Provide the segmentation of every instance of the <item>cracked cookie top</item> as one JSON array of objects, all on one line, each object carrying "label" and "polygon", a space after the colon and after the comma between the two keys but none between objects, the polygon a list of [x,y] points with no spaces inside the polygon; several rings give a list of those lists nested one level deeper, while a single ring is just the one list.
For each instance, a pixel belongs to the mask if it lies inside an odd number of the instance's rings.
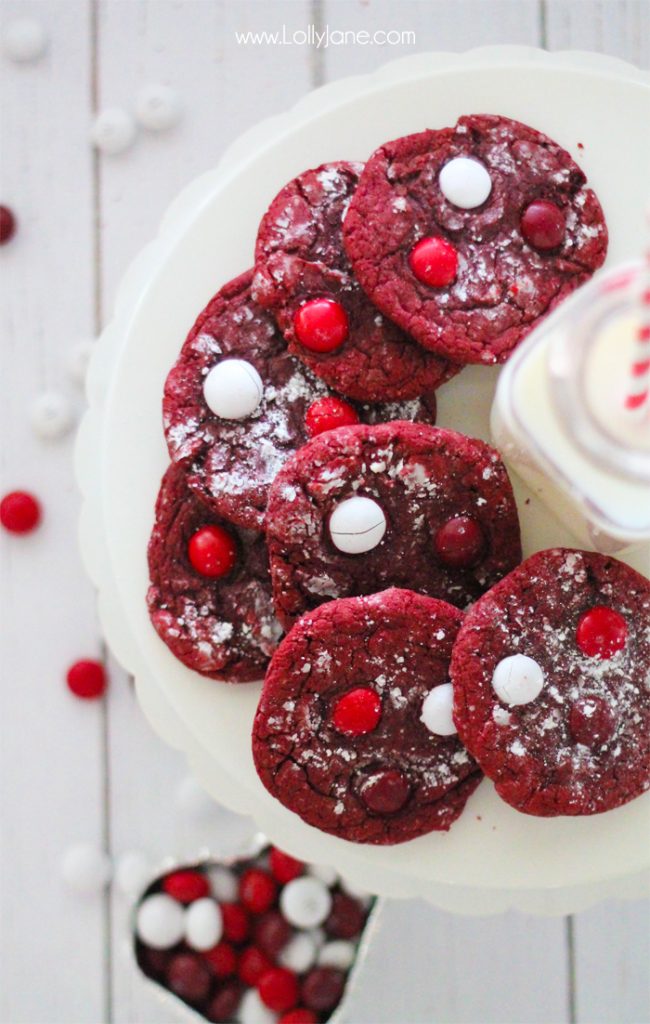
[{"label": "cracked cookie top", "polygon": [[275,797],[311,825],[351,841],[378,844],[399,843],[433,830],[448,830],[481,778],[476,766],[455,735],[436,735],[421,721],[423,701],[431,690],[447,682],[452,647],[463,614],[448,604],[407,590],[391,589],[374,595],[333,601],[302,617],[281,644],[269,667],[253,728],[253,752],[256,768],[265,786]]},{"label": "cracked cookie top", "polygon": [[423,131],[382,145],[368,160],[344,221],[344,242],[357,278],[374,303],[427,349],[458,363],[503,363],[522,338],[565,297],[588,278],[604,261],[608,238],[603,212],[595,193],[585,186],[586,177],[568,153],[544,134],[511,119],[490,115],[462,116],[455,127]]},{"label": "cracked cookie top", "polygon": [[286,185],[273,200],[260,225],[256,246],[256,269],[253,286],[254,298],[274,314],[292,353],[336,391],[360,401],[388,401],[414,398],[432,390],[458,372],[458,367],[422,349],[412,338],[386,317],[369,300],[355,278],[342,242],[342,223],[364,164],[340,161],[306,171]]}]

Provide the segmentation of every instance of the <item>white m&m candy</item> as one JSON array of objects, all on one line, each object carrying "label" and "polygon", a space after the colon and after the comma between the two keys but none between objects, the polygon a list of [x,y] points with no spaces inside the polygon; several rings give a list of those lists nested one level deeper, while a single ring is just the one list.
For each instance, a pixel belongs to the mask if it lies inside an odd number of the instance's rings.
[{"label": "white m&m candy", "polygon": [[306,971],[316,962],[317,948],[313,938],[307,933],[298,932],[294,935],[280,953],[278,959],[281,966],[299,973]]},{"label": "white m&m candy", "polygon": [[242,997],[237,1010],[237,1021],[241,1024],[276,1024],[278,1017],[276,1013],[272,1011],[263,1003],[259,994],[256,989],[248,989]]},{"label": "white m&m candy", "polygon": [[221,418],[238,420],[246,418],[256,411],[263,398],[263,385],[260,375],[252,364],[242,359],[226,359],[213,366],[205,378],[203,389],[205,401],[212,412]]},{"label": "white m&m candy", "polygon": [[156,949],[167,949],[177,944],[185,935],[185,912],[182,905],[164,893],[157,893],[145,899],[138,909],[136,917],[136,933],[143,943]]},{"label": "white m&m candy", "polygon": [[120,892],[126,897],[135,898],[142,892],[150,879],[152,871],[149,859],[143,852],[135,850],[126,852],[118,859],[115,871],[115,882]]},{"label": "white m&m candy", "polygon": [[486,167],[478,161],[467,157],[456,157],[446,163],[441,170],[439,176],[439,183],[442,193],[449,202],[462,209],[471,209],[479,206],[484,203],[490,194],[492,187],[492,182]]},{"label": "white m&m candy", "polygon": [[218,865],[208,867],[207,872],[212,891],[217,899],[222,902],[233,902],[237,900],[238,892],[238,880],[236,875],[228,869]]},{"label": "white m&m candy", "polygon": [[451,683],[444,683],[433,688],[424,699],[422,706],[421,720],[430,732],[442,736],[454,735],[457,731],[452,715],[453,705],[453,688]]},{"label": "white m&m candy", "polygon": [[371,498],[360,496],[354,496],[343,501],[335,508],[330,517],[329,524],[330,536],[337,549],[345,553],[358,554],[371,550],[377,546],[383,538],[386,530],[386,518],[380,506]]},{"label": "white m&m candy", "polygon": [[70,404],[64,396],[55,392],[46,392],[35,399],[30,410],[30,418],[33,430],[40,437],[44,439],[54,439],[62,437],[71,429],[73,422],[73,416]]},{"label": "white m&m candy", "polygon": [[167,130],[174,126],[179,120],[181,115],[181,103],[177,92],[169,86],[159,83],[146,85],[142,88],[136,97],[135,110],[137,120],[146,130],[158,132]]},{"label": "white m&m candy", "polygon": [[92,140],[95,147],[103,153],[109,155],[116,155],[124,151],[133,143],[136,133],[136,128],[134,120],[128,112],[119,108],[107,108],[98,114],[93,124],[92,131]]},{"label": "white m&m candy", "polygon": [[330,967],[345,971],[349,969],[355,959],[356,951],[356,947],[354,943],[344,940],[337,940],[326,943],[318,953],[318,965]]},{"label": "white m&m candy", "polygon": [[332,897],[327,887],[317,879],[309,876],[303,876],[288,883],[282,891],[280,898],[280,908],[284,916],[290,924],[297,928],[312,928],[321,924],[327,917],[331,909]]},{"label": "white m&m candy", "polygon": [[538,663],[533,659],[524,655],[517,654],[501,660],[495,668],[492,679],[492,686],[499,699],[510,705],[521,705],[534,701],[542,690],[544,683],[544,674]]},{"label": "white m&m candy", "polygon": [[190,947],[199,951],[203,951],[213,948],[220,940],[223,930],[222,914],[218,904],[212,899],[207,897],[196,900],[187,907],[185,914],[185,938]]},{"label": "white m&m candy", "polygon": [[109,882],[111,875],[111,864],[110,859],[104,851],[91,844],[82,843],[71,846],[64,854],[61,869],[62,876],[69,889],[84,895],[100,892]]},{"label": "white m&m candy", "polygon": [[16,18],[8,23],[3,33],[2,43],[4,52],[9,59],[15,62],[22,63],[32,62],[40,58],[46,50],[48,41],[47,33],[42,23],[36,19],[27,18]]}]

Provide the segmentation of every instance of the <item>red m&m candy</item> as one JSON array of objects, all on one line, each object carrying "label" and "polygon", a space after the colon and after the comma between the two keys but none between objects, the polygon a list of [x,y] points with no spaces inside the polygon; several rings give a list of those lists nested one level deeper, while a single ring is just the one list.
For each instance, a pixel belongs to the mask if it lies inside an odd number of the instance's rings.
[{"label": "red m&m candy", "polygon": [[370,688],[360,687],[350,691],[339,699],[333,711],[332,720],[334,727],[341,733],[352,736],[362,735],[375,729],[381,717],[381,701],[379,695]]},{"label": "red m&m candy", "polygon": [[607,702],[598,696],[581,698],[572,705],[569,715],[569,730],[574,740],[578,743],[591,748],[599,746],[609,741],[614,733],[616,722],[614,714]]},{"label": "red m&m candy", "polygon": [[304,863],[285,853],[277,847],[273,847],[270,852],[269,859],[269,865],[274,876],[279,883],[284,884],[300,876],[304,870]]},{"label": "red m&m candy", "polygon": [[203,527],[194,533],[188,544],[188,556],[191,564],[196,571],[202,575],[211,578],[220,578],[230,573],[235,565],[237,557],[237,546],[234,537],[225,529],[217,525]]},{"label": "red m&m candy", "polygon": [[259,950],[255,946],[250,946],[242,952],[239,960],[238,971],[239,978],[245,984],[255,988],[263,974],[267,973],[271,969],[272,965],[271,961]]},{"label": "red m&m candy", "polygon": [[14,236],[16,229],[16,220],[15,216],[10,208],[0,204],[0,245],[6,244]]},{"label": "red m&m candy", "polygon": [[309,408],[305,416],[305,421],[310,438],[314,437],[324,432],[342,426],[352,425],[359,423],[359,418],[354,408],[348,403],[334,396],[326,396],[315,401]]},{"label": "red m&m candy", "polygon": [[197,1003],[207,997],[212,983],[212,974],[203,959],[195,955],[180,953],[172,959],[167,970],[166,978],[170,989],[180,997],[192,1003]]},{"label": "red m&m candy", "polygon": [[294,316],[294,328],[297,339],[305,347],[313,351],[325,353],[335,350],[347,339],[349,332],[349,324],[347,315],[342,305],[331,298],[324,297],[309,300],[299,307]]},{"label": "red m&m candy", "polygon": [[27,492],[15,491],[4,496],[0,502],[0,523],[9,532],[20,534],[31,532],[39,523],[41,518],[41,508],[37,499]]},{"label": "red m&m candy", "polygon": [[246,940],[249,934],[250,926],[248,914],[246,910],[238,904],[232,903],[222,903],[221,908],[223,927],[223,934],[224,938],[231,942],[240,943]]},{"label": "red m&m candy", "polygon": [[606,606],[601,605],[594,607],[583,613],[578,621],[576,632],[576,641],[581,651],[587,656],[603,659],[610,659],[624,647],[627,640],[628,630],[626,620],[617,612]]},{"label": "red m&m candy", "polygon": [[85,659],[77,662],[70,667],[66,676],[66,680],[69,690],[76,696],[83,699],[94,699],[103,695],[106,689],[107,681],[105,670],[101,662]]},{"label": "red m&m candy", "polygon": [[206,876],[200,872],[192,870],[180,870],[170,874],[163,880],[162,887],[165,893],[180,902],[186,904],[210,895],[210,887]]},{"label": "red m&m candy", "polygon": [[456,278],[458,267],[458,256],[455,248],[450,242],[439,236],[430,236],[422,239],[414,245],[409,255],[409,264],[413,273],[418,280],[432,287],[441,287],[451,284]]},{"label": "red m&m candy", "polygon": [[237,954],[233,946],[226,942],[221,941],[215,946],[203,954],[211,969],[217,978],[223,978],[230,977],[236,974],[238,959]]},{"label": "red m&m candy", "polygon": [[403,807],[409,797],[411,789],[410,783],[404,774],[397,769],[387,769],[373,772],[360,786],[360,798],[368,809],[379,814],[390,814],[395,813]]},{"label": "red m&m candy", "polygon": [[476,520],[467,516],[459,516],[450,519],[439,528],[434,538],[434,548],[439,559],[446,565],[456,568],[468,567],[474,565],[480,557],[484,549],[485,543],[485,537],[482,528]]},{"label": "red m&m candy", "polygon": [[251,868],[243,873],[240,880],[239,897],[243,905],[251,912],[261,914],[270,909],[274,902],[277,894],[277,885],[274,879],[265,871],[255,868]]},{"label": "red m&m candy", "polygon": [[258,985],[259,994],[263,1003],[275,1012],[284,1012],[295,1006],[298,1000],[299,990],[298,983],[295,973],[284,968],[274,968],[261,976]]},{"label": "red m&m candy", "polygon": [[553,203],[547,200],[536,200],[527,207],[521,217],[521,231],[526,241],[537,250],[546,251],[557,248],[563,240],[565,233],[565,220],[563,212]]},{"label": "red m&m candy", "polygon": [[317,1016],[313,1011],[303,1007],[296,1007],[282,1015],[277,1024],[317,1024],[318,1020]]}]

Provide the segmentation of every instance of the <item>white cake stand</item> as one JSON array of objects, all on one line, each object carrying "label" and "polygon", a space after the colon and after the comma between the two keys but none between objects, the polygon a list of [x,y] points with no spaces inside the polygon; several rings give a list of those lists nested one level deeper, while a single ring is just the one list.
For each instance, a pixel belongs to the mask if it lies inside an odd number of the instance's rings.
[{"label": "white cake stand", "polygon": [[[463,112],[494,112],[520,119],[550,134],[576,156],[603,202],[611,232],[610,261],[616,262],[642,250],[642,216],[650,165],[650,76],[617,60],[579,53],[550,54],[531,48],[499,47],[459,54],[426,54],[391,63],[373,75],[340,81],[310,94],[289,113],[258,125],[230,148],[218,167],[189,186],[166,214],[158,239],[143,251],[124,278],[114,318],[100,339],[88,376],[89,408],[80,431],[77,452],[78,477],[84,496],[81,530],[83,557],[98,589],[101,623],[118,660],[135,676],[140,703],[153,726],[168,743],[183,751],[205,787],[233,810],[252,815],[269,837],[302,859],[335,865],[353,882],[382,895],[423,897],[447,909],[484,914],[512,907],[539,913],[568,913],[608,896],[634,897],[650,889],[650,793],[615,811],[589,818],[538,819],[517,813],[498,799],[490,783],[484,781],[449,834],[432,834],[397,847],[376,848],[348,843],[310,828],[266,794],[253,769],[249,736],[260,685],[229,687],[200,677],[175,660],[150,626],[144,600],[147,587],[146,549],[159,481],[167,463],[160,410],[164,379],[195,316],[218,287],[250,265],[258,221],[276,190],[302,169],[331,159],[363,159],[381,142],[419,129],[453,124]],[[472,367],[440,392],[439,424],[488,438],[488,415],[496,371]],[[547,546],[576,542],[522,487],[517,488],[526,554]],[[628,560],[650,576],[650,552],[646,547]]]}]

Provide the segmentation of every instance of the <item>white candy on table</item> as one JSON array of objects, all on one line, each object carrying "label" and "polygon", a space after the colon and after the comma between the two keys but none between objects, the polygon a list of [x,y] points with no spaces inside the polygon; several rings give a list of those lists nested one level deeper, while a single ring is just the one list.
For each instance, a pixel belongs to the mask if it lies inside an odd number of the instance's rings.
[{"label": "white candy on table", "polygon": [[534,701],[542,690],[544,683],[544,674],[538,663],[533,659],[525,655],[517,654],[502,659],[496,666],[492,678],[492,686],[499,699],[510,705],[521,705]]},{"label": "white candy on table", "polygon": [[237,1010],[237,1021],[241,1024],[277,1024],[278,1015],[269,1009],[262,1001],[256,989],[249,989],[244,994]]},{"label": "white candy on table", "polygon": [[308,876],[303,876],[289,882],[283,889],[280,896],[280,909],[287,921],[295,927],[300,928],[312,928],[321,924],[328,916],[331,908],[332,898],[328,888],[318,879]]},{"label": "white candy on table", "polygon": [[149,859],[143,852],[135,850],[123,853],[118,859],[115,867],[114,878],[116,886],[123,895],[132,899],[138,897],[151,879],[151,864]]},{"label": "white candy on table", "polygon": [[156,949],[168,949],[180,942],[185,933],[185,912],[183,906],[165,893],[157,893],[146,898],[138,908],[136,916],[136,933],[143,943]]},{"label": "white candy on table", "polygon": [[111,864],[110,859],[106,853],[94,844],[80,843],[70,847],[64,852],[61,868],[62,878],[69,889],[81,894],[88,894],[97,893],[104,889],[110,880],[111,874]]},{"label": "white candy on table", "polygon": [[313,938],[309,933],[299,932],[294,935],[280,953],[278,959],[281,966],[299,973],[305,972],[315,963],[317,954],[317,946]]},{"label": "white candy on table", "polygon": [[36,398],[33,402],[30,409],[30,421],[35,434],[43,439],[54,439],[62,437],[69,432],[73,424],[73,414],[71,406],[67,399],[62,394],[55,392],[45,392]]},{"label": "white candy on table", "polygon": [[10,60],[20,63],[25,63],[35,61],[43,55],[47,47],[48,41],[48,36],[45,28],[41,22],[34,18],[25,17],[13,19],[6,25],[2,37],[2,47],[5,54]]},{"label": "white candy on table", "polygon": [[329,518],[329,530],[332,541],[337,548],[344,553],[357,554],[372,550],[381,542],[386,530],[386,520],[383,510],[373,499],[362,496],[355,496],[344,500],[337,505]]},{"label": "white candy on table", "polygon": [[422,705],[422,712],[420,718],[430,732],[442,736],[456,735],[457,730],[452,718],[453,700],[453,688],[451,683],[444,683],[433,688],[426,696]]},{"label": "white candy on table", "polygon": [[225,359],[213,366],[205,378],[203,389],[205,401],[212,412],[221,418],[239,420],[250,416],[258,407],[263,397],[263,385],[260,375],[253,365],[245,360],[237,359]]},{"label": "white candy on table", "polygon": [[239,884],[236,874],[223,866],[215,865],[207,867],[207,873],[212,891],[217,900],[222,903],[235,902],[238,896],[238,888]]},{"label": "white candy on table", "polygon": [[349,969],[355,959],[356,951],[356,947],[354,943],[344,940],[334,940],[325,944],[318,953],[317,961],[319,966],[326,966],[336,968],[344,971]]},{"label": "white candy on table", "polygon": [[122,152],[132,145],[136,135],[136,126],[133,117],[126,111],[120,108],[107,108],[99,113],[93,123],[91,136],[94,146],[101,152],[107,155],[116,155]]},{"label": "white candy on table", "polygon": [[193,902],[186,908],[185,917],[185,938],[190,947],[199,951],[203,951],[213,948],[220,940],[223,930],[223,924],[221,911],[217,902],[209,897],[204,897]]},{"label": "white candy on table", "polygon": [[95,342],[83,340],[77,343],[69,350],[66,361],[69,377],[76,384],[81,387],[84,385],[86,377],[88,366],[94,348]]},{"label": "white candy on table", "polygon": [[161,83],[152,83],[145,86],[138,92],[135,103],[135,114],[140,125],[150,131],[158,132],[167,130],[177,124],[181,115],[181,103],[178,93],[172,88]]},{"label": "white candy on table", "polygon": [[439,184],[445,198],[456,206],[463,209],[473,209],[483,204],[489,196],[492,188],[492,182],[489,174],[484,164],[474,159],[466,157],[456,157],[447,162],[440,171],[439,178]]}]

